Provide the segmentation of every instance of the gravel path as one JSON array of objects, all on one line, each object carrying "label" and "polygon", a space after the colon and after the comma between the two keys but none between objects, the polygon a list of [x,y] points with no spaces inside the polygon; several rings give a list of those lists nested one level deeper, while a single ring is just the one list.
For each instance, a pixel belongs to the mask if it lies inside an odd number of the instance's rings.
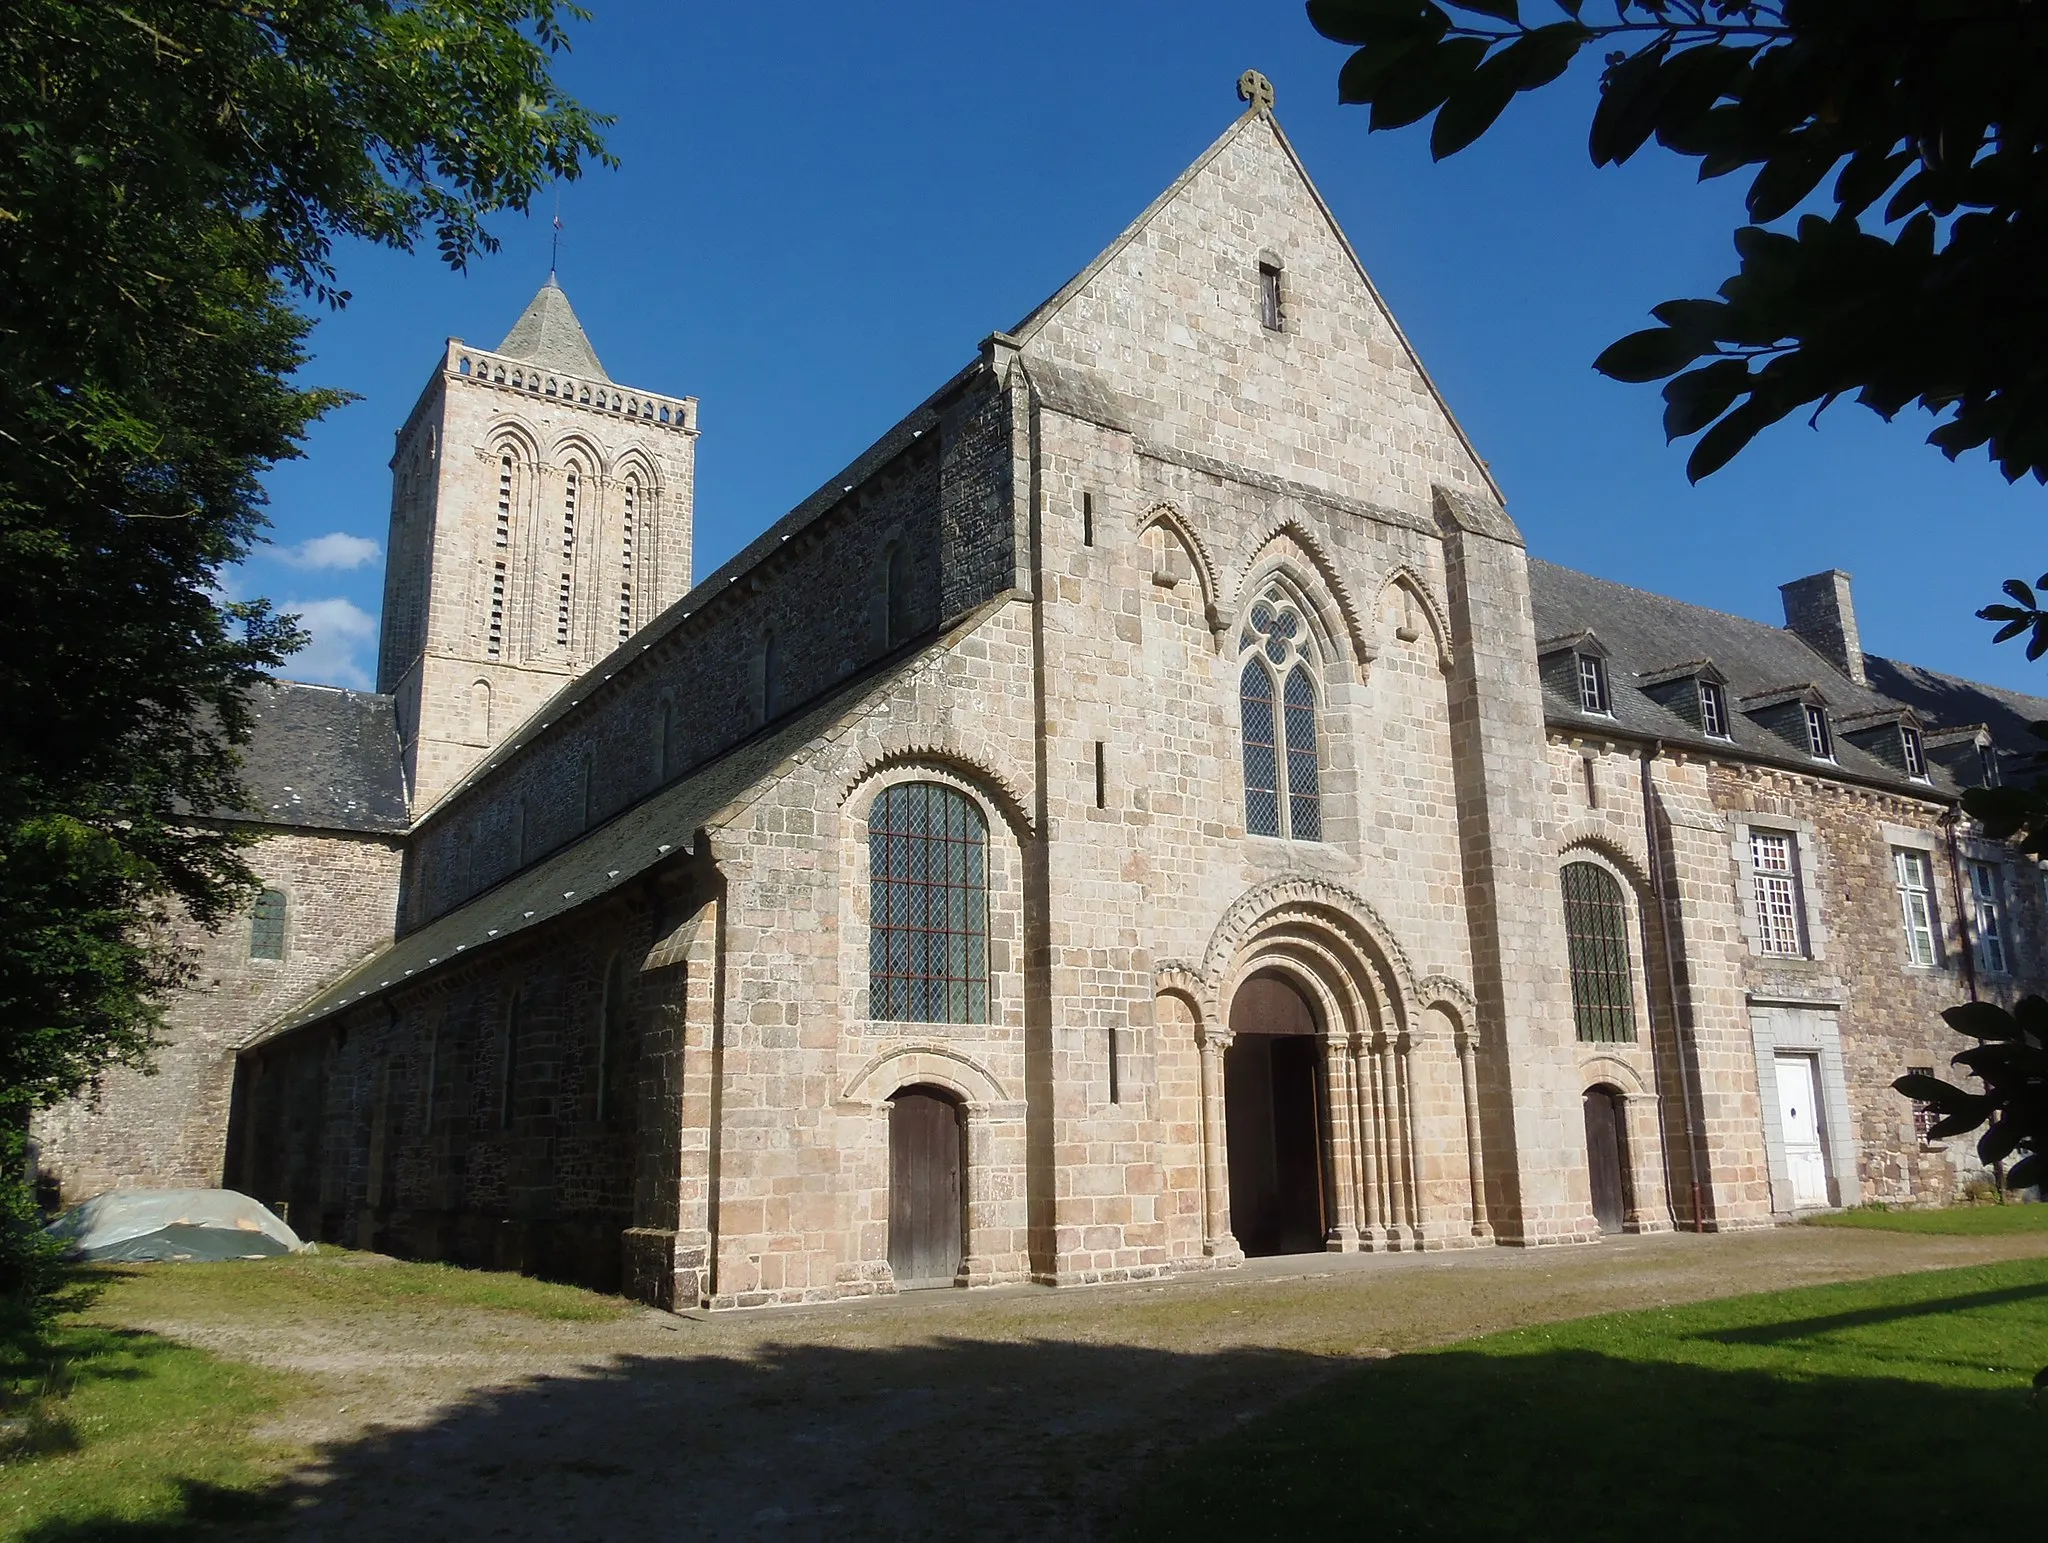
[{"label": "gravel path", "polygon": [[638,1313],[607,1323],[544,1322],[504,1313],[400,1305],[388,1311],[297,1309],[235,1319],[193,1308],[174,1320],[129,1320],[220,1354],[311,1374],[318,1388],[277,1431],[319,1453],[293,1480],[292,1525],[262,1534],[310,1539],[416,1538],[1093,1537],[1152,1458],[1230,1427],[1356,1361],[1531,1322],[1904,1271],[2048,1254],[2048,1235],[1972,1239],[1804,1227],[1719,1237],[1625,1238],[1574,1250],[1271,1260],[1169,1283],[1055,1291],[926,1292],[853,1304],[711,1316]]}]

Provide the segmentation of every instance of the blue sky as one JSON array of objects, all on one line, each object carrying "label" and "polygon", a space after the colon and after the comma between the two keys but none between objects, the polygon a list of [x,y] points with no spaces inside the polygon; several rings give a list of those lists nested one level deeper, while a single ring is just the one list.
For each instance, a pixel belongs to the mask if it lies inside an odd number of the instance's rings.
[{"label": "blue sky", "polygon": [[[1440,166],[1429,161],[1425,128],[1368,136],[1364,111],[1335,105],[1341,50],[1312,33],[1296,0],[965,7],[939,4],[718,6],[596,0],[560,73],[572,92],[619,119],[610,140],[624,164],[563,189],[561,278],[611,376],[624,383],[701,399],[696,570],[707,573],[832,473],[1099,250],[1235,117],[1235,76],[1249,64],[1274,79],[1280,117],[1400,322],[1503,487],[1534,554],[1744,616],[1779,621],[1777,583],[1832,565],[1851,571],[1866,648],[2048,695],[2048,666],[2032,667],[1971,616],[2005,577],[2042,566],[2042,489],[2007,486],[1980,454],[1954,466],[1924,444],[1924,416],[1886,424],[1852,404],[1778,427],[1698,489],[1683,478],[1684,446],[1664,445],[1657,390],[1604,381],[1589,361],[1663,298],[1708,294],[1730,270],[1741,186],[1694,183],[1689,165],[1650,149],[1628,168],[1594,171],[1584,150],[1593,86],[1583,73],[1513,107],[1487,140]],[[352,304],[320,321],[307,379],[360,394],[314,429],[305,456],[270,476],[275,539],[232,583],[303,612],[316,640],[288,674],[364,686],[373,673],[392,439],[451,334],[488,347],[500,338],[548,271],[551,203],[497,223],[504,251],[457,276],[432,257],[347,247],[337,255]]]}]

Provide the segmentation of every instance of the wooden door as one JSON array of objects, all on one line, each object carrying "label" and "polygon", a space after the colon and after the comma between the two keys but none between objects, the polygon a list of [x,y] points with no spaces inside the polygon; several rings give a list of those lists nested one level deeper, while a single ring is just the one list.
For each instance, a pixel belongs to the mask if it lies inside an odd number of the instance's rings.
[{"label": "wooden door", "polygon": [[1818,1089],[1814,1058],[1806,1055],[1782,1055],[1775,1058],[1776,1077],[1787,1166],[1794,1207],[1823,1207],[1830,1203],[1818,1107]]},{"label": "wooden door", "polygon": [[1622,1228],[1626,1212],[1619,1113],[1616,1099],[1606,1088],[1596,1087],[1585,1091],[1584,1104],[1592,1204],[1596,1219],[1604,1232],[1618,1233]]},{"label": "wooden door", "polygon": [[953,1285],[962,1260],[962,1126],[958,1107],[951,1099],[931,1089],[912,1088],[898,1093],[890,1103],[891,1184],[890,1189],[889,1261],[899,1288]]}]

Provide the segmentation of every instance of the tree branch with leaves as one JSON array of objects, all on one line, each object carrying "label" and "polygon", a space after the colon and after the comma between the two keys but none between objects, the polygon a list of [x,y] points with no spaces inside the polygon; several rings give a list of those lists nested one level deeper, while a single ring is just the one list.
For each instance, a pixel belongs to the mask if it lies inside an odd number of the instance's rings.
[{"label": "tree branch with leaves", "polygon": [[1370,106],[1372,130],[1398,129],[1434,115],[1430,144],[1439,160],[1480,139],[1517,95],[1556,83],[1585,54],[1601,58],[1588,150],[1595,165],[1621,165],[1651,142],[1697,162],[1701,180],[1748,171],[1747,224],[1733,233],[1739,267],[1713,298],[1674,299],[1652,309],[1657,325],[1616,341],[1595,364],[1618,381],[1666,381],[1664,427],[1672,440],[1698,435],[1686,467],[1694,481],[1720,468],[1769,424],[1849,397],[1889,419],[1914,404],[1939,419],[1929,441],[1952,458],[1982,446],[2007,478],[2048,478],[2048,198],[2048,9],[2030,0],[1787,0],[1775,5],[1702,0],[1617,0],[1598,10],[1577,0],[1539,0],[1541,16],[1516,0],[1309,0],[1308,17],[1322,34],[1355,49],[1338,74],[1341,101]]}]

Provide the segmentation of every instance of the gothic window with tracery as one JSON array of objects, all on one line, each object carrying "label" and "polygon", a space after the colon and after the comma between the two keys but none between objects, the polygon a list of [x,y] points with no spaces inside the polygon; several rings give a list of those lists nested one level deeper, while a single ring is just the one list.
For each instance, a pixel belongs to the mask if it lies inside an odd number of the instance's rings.
[{"label": "gothic window with tracery", "polygon": [[1296,603],[1276,584],[1254,602],[1241,633],[1241,728],[1246,796],[1246,830],[1251,834],[1317,842],[1322,836],[1320,788],[1316,721],[1318,698],[1316,668],[1307,623]]}]

